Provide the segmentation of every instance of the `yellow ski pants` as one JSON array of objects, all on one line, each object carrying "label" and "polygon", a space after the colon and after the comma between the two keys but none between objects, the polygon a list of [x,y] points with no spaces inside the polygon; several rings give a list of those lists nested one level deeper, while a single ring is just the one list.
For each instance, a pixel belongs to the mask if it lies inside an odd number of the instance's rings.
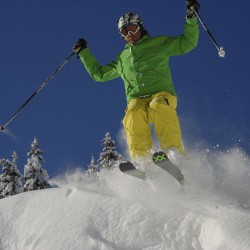
[{"label": "yellow ski pants", "polygon": [[143,157],[149,155],[153,144],[152,139],[151,130],[149,124],[152,123],[154,124],[155,135],[159,141],[162,150],[166,153],[169,148],[173,147],[177,148],[181,154],[185,154],[184,150],[181,137],[181,132],[179,122],[176,111],[177,103],[177,98],[169,93],[167,92],[161,92],[149,97],[136,99],[132,99],[129,103],[127,107],[125,116],[123,120],[123,124],[125,129],[126,135],[131,157],[133,159],[137,157]]}]

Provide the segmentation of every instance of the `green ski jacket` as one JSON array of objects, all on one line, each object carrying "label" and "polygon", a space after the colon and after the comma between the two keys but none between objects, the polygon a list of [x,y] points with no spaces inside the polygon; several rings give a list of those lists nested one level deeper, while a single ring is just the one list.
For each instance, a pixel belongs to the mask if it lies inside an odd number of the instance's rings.
[{"label": "green ski jacket", "polygon": [[145,35],[134,45],[126,44],[125,49],[117,56],[115,60],[105,66],[101,66],[88,48],[81,51],[79,55],[81,60],[91,77],[95,80],[101,82],[106,81],[120,77],[123,79],[125,87],[127,102],[135,98],[140,98],[147,97],[162,91],[166,91],[176,96],[169,66],[169,57],[184,54],[195,48],[198,42],[199,31],[198,28],[197,18],[195,17],[190,19],[186,19],[184,34],[174,37],[164,36],[150,37]]}]

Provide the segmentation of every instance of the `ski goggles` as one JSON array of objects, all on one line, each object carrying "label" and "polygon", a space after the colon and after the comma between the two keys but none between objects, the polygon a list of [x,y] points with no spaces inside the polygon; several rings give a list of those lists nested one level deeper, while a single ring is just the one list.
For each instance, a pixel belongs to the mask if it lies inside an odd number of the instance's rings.
[{"label": "ski goggles", "polygon": [[122,36],[125,37],[126,37],[130,34],[135,34],[140,30],[140,26],[138,24],[134,23],[129,23],[131,24],[126,25],[122,27],[121,27],[119,31]]}]

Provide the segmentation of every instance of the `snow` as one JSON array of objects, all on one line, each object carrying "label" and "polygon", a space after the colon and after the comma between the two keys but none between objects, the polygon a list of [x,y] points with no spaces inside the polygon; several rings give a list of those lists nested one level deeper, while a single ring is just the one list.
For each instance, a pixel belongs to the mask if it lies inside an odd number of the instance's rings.
[{"label": "snow", "polygon": [[83,175],[81,170],[59,176],[51,181],[54,188],[24,193],[6,198],[0,200],[0,250],[67,250],[71,249],[102,250],[191,250],[195,249],[216,250],[250,250],[250,180],[249,157],[238,149],[234,149],[224,152],[207,149],[203,152],[190,152],[190,159],[181,167],[186,179],[184,189],[162,170],[148,163],[144,163],[143,167],[149,177],[145,182],[122,173],[117,169],[110,171],[105,169],[97,176],[91,176]]}]

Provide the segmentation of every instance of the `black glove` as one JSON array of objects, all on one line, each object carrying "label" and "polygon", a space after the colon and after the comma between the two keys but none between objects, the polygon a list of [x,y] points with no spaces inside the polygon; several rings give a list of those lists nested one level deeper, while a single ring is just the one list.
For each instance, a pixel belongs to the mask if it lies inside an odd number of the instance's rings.
[{"label": "black glove", "polygon": [[186,3],[186,8],[187,18],[191,18],[196,16],[195,11],[194,13],[193,9],[198,13],[200,8],[200,4],[196,1],[198,0],[187,0]]},{"label": "black glove", "polygon": [[83,49],[87,48],[87,43],[84,39],[80,38],[79,38],[75,45],[73,47],[73,51],[77,54],[79,54]]}]

